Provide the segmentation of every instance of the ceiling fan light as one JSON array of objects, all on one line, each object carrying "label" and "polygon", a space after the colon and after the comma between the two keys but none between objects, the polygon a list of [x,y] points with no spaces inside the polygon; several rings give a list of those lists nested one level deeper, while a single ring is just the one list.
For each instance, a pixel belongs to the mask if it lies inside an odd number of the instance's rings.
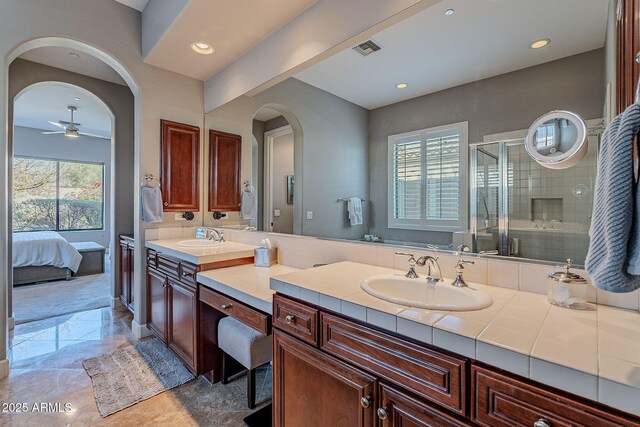
[{"label": "ceiling fan light", "polygon": [[65,131],[65,136],[73,138],[78,138],[79,136],[79,130],[76,128],[67,128]]}]

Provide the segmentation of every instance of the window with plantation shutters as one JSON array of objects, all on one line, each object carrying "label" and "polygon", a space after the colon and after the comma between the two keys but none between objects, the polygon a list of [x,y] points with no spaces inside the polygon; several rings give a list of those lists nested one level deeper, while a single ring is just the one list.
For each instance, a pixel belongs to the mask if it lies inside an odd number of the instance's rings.
[{"label": "window with plantation shutters", "polygon": [[456,230],[466,228],[466,177],[460,172],[466,169],[467,133],[467,122],[463,122],[389,137],[389,215],[388,224],[390,228],[401,228],[423,230]]}]

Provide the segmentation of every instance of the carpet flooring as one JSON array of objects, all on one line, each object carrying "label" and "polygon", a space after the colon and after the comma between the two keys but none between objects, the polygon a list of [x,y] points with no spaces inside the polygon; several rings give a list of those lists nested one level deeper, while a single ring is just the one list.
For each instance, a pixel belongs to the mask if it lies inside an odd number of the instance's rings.
[{"label": "carpet flooring", "polygon": [[37,284],[16,286],[13,290],[13,310],[15,318],[15,324],[19,324],[108,306],[110,305],[110,273],[76,277],[68,281],[63,280]]}]

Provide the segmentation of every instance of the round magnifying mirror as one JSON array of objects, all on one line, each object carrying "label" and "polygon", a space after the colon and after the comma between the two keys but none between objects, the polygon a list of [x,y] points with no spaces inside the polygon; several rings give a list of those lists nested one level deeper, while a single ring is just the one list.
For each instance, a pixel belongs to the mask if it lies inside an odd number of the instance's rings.
[{"label": "round magnifying mirror", "polygon": [[544,167],[552,169],[564,169],[575,165],[584,157],[588,150],[587,128],[583,119],[576,114],[568,111],[552,111],[538,118],[530,127],[525,141],[525,149],[531,157]]}]

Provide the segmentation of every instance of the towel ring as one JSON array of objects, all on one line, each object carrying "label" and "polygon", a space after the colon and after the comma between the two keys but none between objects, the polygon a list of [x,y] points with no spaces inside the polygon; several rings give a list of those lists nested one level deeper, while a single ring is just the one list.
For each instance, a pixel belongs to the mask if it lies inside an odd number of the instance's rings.
[{"label": "towel ring", "polygon": [[[159,188],[161,184],[160,183],[160,182],[154,175],[150,173],[146,173],[144,177],[144,179],[141,183],[141,187],[144,188]],[[154,180],[156,184],[154,186]]]}]

